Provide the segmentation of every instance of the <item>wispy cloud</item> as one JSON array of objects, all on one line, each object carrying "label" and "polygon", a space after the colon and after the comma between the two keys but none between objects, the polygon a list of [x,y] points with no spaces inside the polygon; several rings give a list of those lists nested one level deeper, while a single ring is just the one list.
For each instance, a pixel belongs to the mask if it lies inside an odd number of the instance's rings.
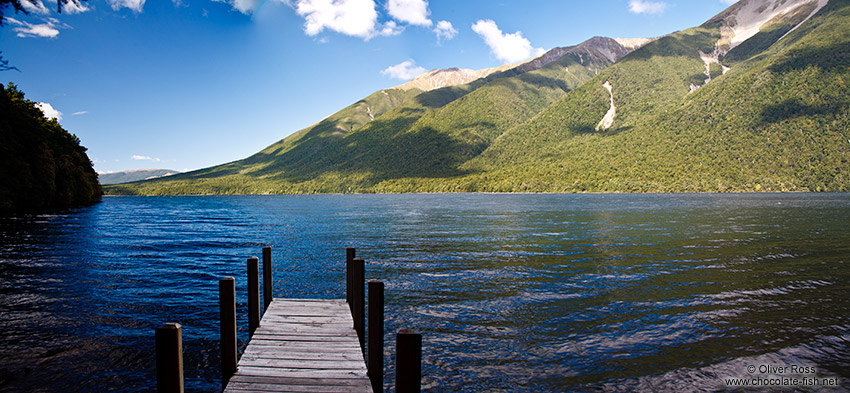
[{"label": "wispy cloud", "polygon": [[77,14],[89,11],[90,9],[82,4],[81,2],[73,1],[69,1],[63,5],[63,12],[69,14]]},{"label": "wispy cloud", "polygon": [[425,0],[389,0],[387,3],[387,10],[390,16],[399,21],[413,25],[424,26],[430,26],[434,23],[429,19],[430,12],[428,8],[428,2]]},{"label": "wispy cloud", "polygon": [[395,79],[408,80],[412,79],[421,74],[427,71],[424,67],[416,66],[414,60],[410,59],[396,65],[388,67],[380,73]]},{"label": "wispy cloud", "polygon": [[149,156],[137,155],[133,155],[132,154],[131,159],[136,160],[149,161],[156,162],[160,162],[163,161],[159,158],[153,158]]},{"label": "wispy cloud", "polygon": [[51,104],[44,102],[36,103],[36,106],[41,109],[45,116],[45,117],[49,119],[54,118],[58,121],[62,119],[63,114],[59,111],[53,108]]},{"label": "wispy cloud", "polygon": [[127,8],[137,13],[141,13],[145,4],[146,0],[108,0],[108,2],[115,11],[119,10],[122,8]]},{"label": "wispy cloud", "polygon": [[629,11],[636,14],[656,14],[663,13],[667,6],[667,3],[663,2],[659,2],[636,0],[629,0]]},{"label": "wispy cloud", "polygon": [[47,8],[42,2],[41,0],[36,0],[32,2],[28,0],[25,0],[20,3],[26,11],[37,14],[44,15],[49,14],[50,11]]},{"label": "wispy cloud", "polygon": [[18,37],[25,38],[56,38],[60,33],[59,29],[71,28],[70,27],[54,18],[48,18],[44,19],[44,23],[36,24],[17,20],[13,18],[6,17],[2,20],[14,26],[13,29]]},{"label": "wispy cloud", "polygon": [[441,20],[436,25],[433,31],[437,36],[438,41],[439,43],[442,39],[449,40],[453,39],[458,33],[458,32],[449,21]]},{"label": "wispy cloud", "polygon": [[262,4],[262,0],[229,0],[230,4],[237,10],[244,14],[249,15],[255,13]]},{"label": "wispy cloud", "polygon": [[500,60],[513,63],[525,60],[536,55],[542,55],[545,51],[541,48],[534,48],[528,39],[524,38],[520,31],[510,34],[506,34],[501,31],[493,20],[479,20],[472,26],[472,30],[481,36],[490,48],[492,53]]},{"label": "wispy cloud", "polygon": [[731,5],[738,2],[738,0],[720,0],[720,2],[729,5]]},{"label": "wispy cloud", "polygon": [[388,21],[381,28],[381,30],[377,33],[382,36],[393,36],[401,34],[404,30],[404,27],[399,25],[393,21]]},{"label": "wispy cloud", "polygon": [[88,114],[90,112],[86,111],[79,111],[71,114],[72,116],[76,116]]}]

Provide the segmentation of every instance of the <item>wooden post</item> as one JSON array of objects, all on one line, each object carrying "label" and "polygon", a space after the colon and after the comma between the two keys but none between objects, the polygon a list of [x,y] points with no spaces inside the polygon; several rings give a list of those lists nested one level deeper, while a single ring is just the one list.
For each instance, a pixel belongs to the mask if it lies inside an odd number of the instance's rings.
[{"label": "wooden post", "polygon": [[252,257],[247,260],[248,280],[248,303],[249,325],[249,337],[254,335],[255,330],[260,326],[259,285],[259,259],[256,257]]},{"label": "wooden post", "polygon": [[264,311],[267,310],[273,299],[273,282],[271,250],[270,246],[263,247],[263,283],[264,289],[263,293],[264,301]]},{"label": "wooden post", "polygon": [[227,277],[219,281],[220,309],[220,337],[222,380],[222,387],[225,388],[231,377],[237,371],[237,336],[236,323],[235,300],[235,279],[232,277]]},{"label": "wooden post", "polygon": [[383,392],[383,359],[384,309],[384,283],[376,280],[369,280],[368,285],[368,360],[367,365],[368,369],[368,373],[372,386],[373,392]]},{"label": "wooden post", "polygon": [[346,300],[352,313],[353,313],[353,295],[352,266],[352,262],[355,258],[356,251],[355,248],[349,247],[346,250]]},{"label": "wooden post", "polygon": [[422,341],[421,335],[408,328],[402,328],[397,332],[396,339],[396,379],[395,388],[397,393],[416,393],[420,392],[421,386],[421,363]]},{"label": "wooden post", "polygon": [[353,283],[353,310],[352,315],[354,328],[357,332],[361,347],[361,350],[365,352],[365,295],[364,291],[365,279],[365,261],[359,258],[356,258],[352,261],[353,267],[352,279]]},{"label": "wooden post", "polygon": [[156,363],[157,383],[157,392],[162,393],[182,393],[184,389],[183,362],[182,351],[182,328],[180,324],[174,323],[169,323],[155,330]]}]

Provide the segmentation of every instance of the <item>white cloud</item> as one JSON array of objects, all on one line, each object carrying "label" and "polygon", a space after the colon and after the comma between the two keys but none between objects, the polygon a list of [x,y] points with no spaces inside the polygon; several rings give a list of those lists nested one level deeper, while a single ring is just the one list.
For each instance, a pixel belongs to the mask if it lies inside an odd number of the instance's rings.
[{"label": "white cloud", "polygon": [[666,9],[667,5],[665,2],[658,2],[638,0],[629,0],[629,11],[636,14],[655,14],[662,13]]},{"label": "white cloud", "polygon": [[387,4],[387,9],[389,14],[398,21],[405,22],[412,25],[427,26],[431,26],[433,22],[428,17],[430,13],[428,9],[428,2],[425,0],[389,0]]},{"label": "white cloud", "polygon": [[720,2],[729,5],[731,5],[738,2],[738,0],[720,0]]},{"label": "white cloud", "polygon": [[314,36],[320,33],[326,28],[346,35],[360,37],[368,40],[376,35],[375,27],[377,22],[378,14],[373,0],[298,0],[295,6],[297,14],[305,18],[305,33],[310,36]]},{"label": "white cloud", "polygon": [[132,154],[131,159],[136,160],[140,160],[156,162],[160,162],[163,161],[159,158],[153,158],[149,156],[137,155],[133,155]]},{"label": "white cloud", "polygon": [[87,111],[80,111],[72,113],[72,116],[77,116],[86,114],[90,113]]},{"label": "white cloud", "polygon": [[57,121],[62,120],[62,113],[54,108],[53,108],[51,104],[44,102],[40,102],[35,104],[44,114],[47,119],[55,118]]},{"label": "white cloud", "polygon": [[438,42],[442,39],[449,40],[453,39],[458,33],[458,32],[449,21],[441,20],[436,25],[433,31],[437,36]]},{"label": "white cloud", "polygon": [[545,51],[540,48],[534,48],[531,44],[529,40],[523,37],[521,32],[517,32],[512,34],[505,34],[501,31],[493,20],[479,20],[472,26],[472,30],[481,36],[489,47],[494,55],[500,60],[513,63],[525,60],[536,55],[542,55]]},{"label": "white cloud", "polygon": [[404,30],[404,27],[398,25],[393,21],[387,21],[383,26],[378,34],[382,36],[393,36],[401,34]]},{"label": "white cloud", "polygon": [[425,68],[419,66],[415,66],[415,62],[411,59],[385,69],[380,73],[395,79],[408,80],[412,79],[421,74],[427,71]]},{"label": "white cloud", "polygon": [[23,38],[37,37],[42,38],[54,38],[58,36],[59,32],[58,28],[67,28],[68,26],[60,23],[58,20],[52,18],[48,18],[46,22],[41,24],[33,24],[6,17],[2,20],[15,26],[13,30],[17,32],[17,36]]},{"label": "white cloud", "polygon": [[113,9],[117,11],[122,8],[127,8],[137,13],[141,13],[144,6],[146,0],[107,0]]},{"label": "white cloud", "polygon": [[262,0],[230,0],[229,3],[237,10],[244,14],[248,15],[252,14],[259,8],[262,3]]},{"label": "white cloud", "polygon": [[35,0],[35,3],[25,0],[20,3],[26,11],[37,14],[45,15],[49,13],[49,11],[45,5],[43,4],[41,0]]},{"label": "white cloud", "polygon": [[69,1],[63,5],[63,12],[69,14],[77,14],[89,11],[90,9],[82,4],[83,3],[73,1]]}]

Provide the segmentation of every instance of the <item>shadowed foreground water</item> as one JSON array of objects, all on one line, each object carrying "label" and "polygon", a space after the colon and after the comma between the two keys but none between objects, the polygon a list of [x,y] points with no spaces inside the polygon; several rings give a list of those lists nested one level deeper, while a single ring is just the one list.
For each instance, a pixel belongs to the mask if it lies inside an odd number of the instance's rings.
[{"label": "shadowed foreground water", "polygon": [[[236,276],[241,348],[247,340],[245,260],[267,244],[273,246],[276,297],[344,298],[344,248],[352,245],[367,262],[367,277],[386,281],[387,344],[399,327],[415,327],[424,337],[423,387],[430,392],[549,391],[697,391],[725,389],[724,379],[778,376],[746,371],[750,365],[813,367],[817,378],[838,377],[843,391],[850,387],[850,194],[624,195],[366,195],[107,198],[98,205],[57,214],[0,219],[0,391],[149,391],[154,389],[153,331],[166,321],[183,324],[186,391],[219,390],[217,279]],[[387,386],[392,385],[392,347],[387,349]]]}]

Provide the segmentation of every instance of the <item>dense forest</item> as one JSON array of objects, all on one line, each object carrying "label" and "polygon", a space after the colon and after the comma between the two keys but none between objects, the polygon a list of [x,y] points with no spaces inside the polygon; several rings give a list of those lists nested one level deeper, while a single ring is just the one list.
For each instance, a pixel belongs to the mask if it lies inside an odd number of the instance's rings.
[{"label": "dense forest", "polygon": [[78,138],[61,127],[55,119],[47,119],[34,102],[26,99],[12,82],[7,86],[0,84],[0,167],[0,213],[6,214],[14,212],[53,209],[87,204],[100,200],[102,191],[92,164]]}]

